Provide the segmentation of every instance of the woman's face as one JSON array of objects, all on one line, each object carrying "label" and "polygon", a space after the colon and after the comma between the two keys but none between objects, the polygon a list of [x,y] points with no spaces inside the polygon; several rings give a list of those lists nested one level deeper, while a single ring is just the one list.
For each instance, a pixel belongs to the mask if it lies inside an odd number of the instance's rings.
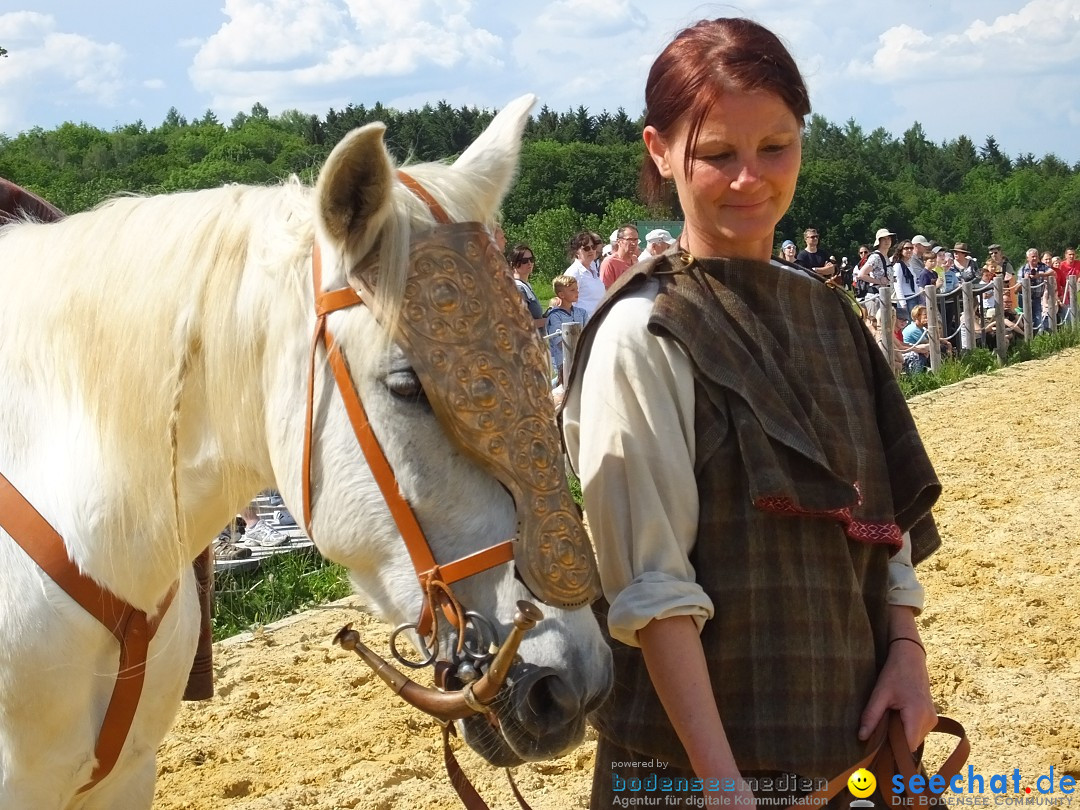
[{"label": "woman's face", "polygon": [[765,92],[745,93],[733,92],[722,95],[706,118],[691,157],[689,176],[686,171],[687,123],[682,120],[666,138],[651,126],[643,133],[646,146],[661,175],[673,179],[685,215],[684,240],[688,251],[701,255],[767,259],[771,254],[775,226],[789,207],[793,197],[801,161],[801,131],[800,122],[777,95]]},{"label": "woman's face", "polygon": [[578,248],[575,252],[575,257],[586,267],[594,260],[596,251],[591,243],[588,243]]},{"label": "woman's face", "polygon": [[790,246],[784,247],[782,251],[784,259],[793,263],[797,255],[795,247],[792,245]]},{"label": "woman's face", "polygon": [[515,274],[522,278],[523,280],[527,280],[534,268],[535,261],[534,253],[530,250],[516,260],[513,269]]}]

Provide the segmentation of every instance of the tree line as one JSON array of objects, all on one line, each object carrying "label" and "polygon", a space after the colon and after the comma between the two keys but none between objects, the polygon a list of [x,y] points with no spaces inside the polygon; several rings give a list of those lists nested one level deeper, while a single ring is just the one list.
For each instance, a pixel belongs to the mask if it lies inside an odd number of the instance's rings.
[{"label": "tree line", "polygon": [[[922,233],[945,244],[964,240],[982,257],[989,242],[1000,242],[1016,264],[1029,246],[1056,253],[1080,239],[1080,163],[1071,166],[1053,154],[1006,156],[991,135],[980,147],[966,136],[939,143],[931,142],[917,122],[898,138],[880,127],[868,133],[853,118],[840,125],[813,114],[805,129],[803,163],[794,202],[777,229],[777,241],[790,237],[800,244],[803,229],[816,226],[831,253],[849,256],[881,226],[905,236]],[[163,193],[238,183],[271,184],[294,174],[311,183],[333,145],[350,129],[376,120],[387,124],[387,148],[400,162],[449,159],[463,151],[493,118],[495,111],[440,103],[406,111],[383,106],[349,105],[321,116],[290,110],[274,116],[260,103],[224,124],[211,110],[190,121],[173,108],[156,128],[139,121],[109,130],[68,122],[48,131],[38,127],[12,137],[0,136],[0,175],[30,189],[70,214],[84,210],[117,193]],[[592,114],[586,107],[559,113],[544,106],[527,122],[519,175],[501,210],[508,242],[528,241],[538,257],[537,273],[548,280],[568,266],[566,246],[572,234],[588,228],[605,236],[625,221],[682,218],[678,209],[648,210],[637,193],[637,179],[644,152],[640,136],[642,122],[622,110]]]}]

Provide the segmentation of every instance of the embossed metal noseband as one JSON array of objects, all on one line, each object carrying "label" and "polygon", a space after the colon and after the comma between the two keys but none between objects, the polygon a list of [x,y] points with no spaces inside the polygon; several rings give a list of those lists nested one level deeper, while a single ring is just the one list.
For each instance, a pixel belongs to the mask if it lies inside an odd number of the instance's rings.
[{"label": "embossed metal noseband", "polygon": [[[341,350],[328,331],[324,320],[330,312],[363,303],[363,296],[352,288],[321,292],[321,259],[317,243],[313,251],[313,278],[317,321],[311,347],[303,475],[304,521],[311,532],[311,448],[314,406],[314,368],[319,345],[323,346],[358,441],[407,546],[426,598],[416,626],[422,638],[432,636],[438,626],[433,609],[437,604],[463,639],[466,614],[450,588],[452,583],[511,560],[528,589],[542,602],[565,608],[583,607],[599,595],[599,583],[592,549],[565,483],[560,444],[548,384],[546,355],[521,303],[505,262],[481,223],[451,223],[439,204],[410,177],[399,172],[399,179],[427,203],[439,225],[412,243],[402,311],[394,337],[410,360],[441,426],[459,449],[507,488],[514,499],[518,517],[518,539],[504,541],[453,562],[437,564],[414,513],[403,495],[368,421]],[[360,275],[362,285],[376,283]]]}]

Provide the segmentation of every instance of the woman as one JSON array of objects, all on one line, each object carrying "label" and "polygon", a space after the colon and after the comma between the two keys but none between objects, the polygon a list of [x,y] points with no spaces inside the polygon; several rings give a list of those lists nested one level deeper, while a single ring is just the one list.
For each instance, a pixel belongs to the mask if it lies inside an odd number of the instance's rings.
[{"label": "woman", "polygon": [[528,280],[535,266],[535,256],[533,250],[526,244],[522,243],[515,246],[510,253],[509,260],[515,283],[529,312],[531,320],[542,336],[546,325],[544,310]]},{"label": "woman", "polygon": [[865,284],[868,291],[864,300],[868,310],[876,316],[880,314],[879,288],[884,287],[891,287],[888,258],[889,252],[896,235],[886,228],[881,228],[876,232],[874,246],[862,267],[856,278]]},{"label": "woman", "polygon": [[578,305],[585,313],[586,320],[592,316],[604,295],[605,288],[598,271],[598,265],[594,262],[599,246],[595,241],[592,233],[584,231],[575,235],[570,243],[570,252],[574,260],[564,273],[577,281],[579,293]]},{"label": "woman", "polygon": [[906,320],[910,321],[910,309],[916,304],[919,297],[915,279],[909,265],[915,247],[912,242],[906,240],[899,243],[890,260],[896,298],[894,302],[898,314],[902,313]]},{"label": "woman", "polygon": [[[618,674],[612,698],[593,716],[599,732],[591,807],[608,808],[633,785],[671,777],[705,780],[665,796],[665,806],[702,806],[702,791],[739,803],[755,801],[742,775],[833,777],[859,759],[866,739],[888,708],[899,709],[913,751],[935,722],[924,656],[914,619],[923,599],[911,566],[939,544],[929,509],[940,490],[890,368],[842,292],[770,258],[776,225],[791,203],[800,166],[803,122],[811,109],[799,70],[776,36],[751,20],[702,21],[679,34],[656,59],[647,82],[642,187],[654,203],[672,183],[684,213],[684,230],[673,250],[630,271],[622,287],[606,299],[583,334],[562,415],[568,453],[581,480],[609,611],[607,619]],[[889,536],[889,546],[850,539],[871,526]],[[776,779],[773,798],[791,797]]]},{"label": "woman", "polygon": [[852,271],[853,280],[852,287],[858,299],[861,300],[865,297],[869,290],[869,285],[864,281],[860,280],[861,272],[870,254],[870,250],[867,245],[861,244],[858,248],[858,259]]},{"label": "woman", "polygon": [[783,260],[794,265],[797,254],[796,244],[790,240],[785,240],[781,246],[780,257]]}]

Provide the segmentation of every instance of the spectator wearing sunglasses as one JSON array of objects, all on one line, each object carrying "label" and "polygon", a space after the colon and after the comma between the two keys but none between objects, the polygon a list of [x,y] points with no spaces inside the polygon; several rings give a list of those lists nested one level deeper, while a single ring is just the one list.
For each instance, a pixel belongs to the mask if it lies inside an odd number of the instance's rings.
[{"label": "spectator wearing sunglasses", "polygon": [[635,225],[628,223],[619,227],[617,238],[612,254],[603,260],[600,271],[600,277],[605,289],[609,287],[636,262],[639,250],[639,233]]},{"label": "spectator wearing sunglasses", "polygon": [[805,248],[798,253],[795,259],[795,263],[801,266],[827,278],[832,277],[837,271],[836,265],[827,252],[820,245],[820,237],[817,229],[812,227],[806,229],[804,233]]},{"label": "spectator wearing sunglasses", "polygon": [[535,256],[531,247],[526,244],[518,244],[512,249],[509,259],[514,281],[529,312],[531,320],[542,336],[547,322],[544,316],[543,308],[528,280],[535,266]]},{"label": "spectator wearing sunglasses", "polygon": [[605,287],[593,263],[599,247],[595,242],[592,233],[583,231],[574,236],[570,244],[570,251],[574,261],[563,274],[577,280],[579,293],[578,304],[590,316],[596,309],[605,293]]}]

